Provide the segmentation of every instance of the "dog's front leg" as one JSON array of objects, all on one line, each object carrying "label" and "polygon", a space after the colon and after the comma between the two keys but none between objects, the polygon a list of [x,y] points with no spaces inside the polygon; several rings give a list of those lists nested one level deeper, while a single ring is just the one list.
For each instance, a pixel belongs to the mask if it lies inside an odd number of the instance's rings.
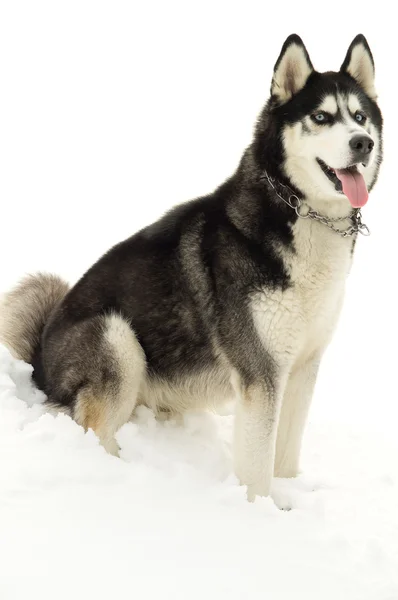
[{"label": "dog's front leg", "polygon": [[274,475],[278,477],[289,478],[297,476],[299,471],[299,463],[302,439],[319,366],[321,353],[319,352],[304,362],[294,366],[289,375],[283,399],[278,427]]},{"label": "dog's front leg", "polygon": [[269,496],[274,468],[276,439],[282,394],[281,386],[275,385],[271,380],[265,380],[242,387],[237,404],[234,440],[234,449],[235,471],[240,483],[247,486],[248,501],[254,501],[256,495],[263,496]]}]

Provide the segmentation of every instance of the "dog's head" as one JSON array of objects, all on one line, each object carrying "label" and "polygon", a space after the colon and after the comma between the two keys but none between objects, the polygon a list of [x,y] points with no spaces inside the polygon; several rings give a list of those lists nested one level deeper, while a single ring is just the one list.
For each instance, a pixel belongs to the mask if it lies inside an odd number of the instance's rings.
[{"label": "dog's head", "polygon": [[279,159],[279,167],[286,178],[309,199],[348,206],[347,199],[353,207],[363,206],[376,179],[382,156],[382,117],[376,101],[374,82],[374,64],[371,52],[364,36],[360,35],[353,39],[339,72],[320,73],[315,71],[307,51],[301,39],[296,35],[291,35],[286,40],[275,66],[271,88],[271,97],[259,122],[257,144],[268,144],[268,152],[274,152]]}]

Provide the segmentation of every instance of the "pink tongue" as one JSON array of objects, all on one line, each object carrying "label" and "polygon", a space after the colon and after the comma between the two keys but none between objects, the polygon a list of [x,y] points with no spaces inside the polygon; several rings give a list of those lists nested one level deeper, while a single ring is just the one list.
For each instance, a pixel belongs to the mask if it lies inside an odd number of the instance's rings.
[{"label": "pink tongue", "polygon": [[368,199],[368,191],[362,174],[355,170],[353,172],[347,169],[336,169],[335,171],[336,175],[340,180],[342,184],[343,192],[347,197],[354,208],[359,208],[364,206]]}]

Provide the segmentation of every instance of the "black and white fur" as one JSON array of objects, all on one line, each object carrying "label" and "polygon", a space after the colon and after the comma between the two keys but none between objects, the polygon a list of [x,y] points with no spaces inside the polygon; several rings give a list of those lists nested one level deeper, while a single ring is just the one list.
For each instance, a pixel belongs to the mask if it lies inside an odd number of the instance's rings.
[{"label": "black and white fur", "polygon": [[[34,380],[47,393],[50,403],[66,409],[82,427],[93,429],[108,450],[117,455],[116,431],[128,420],[137,404],[145,404],[160,415],[207,407],[237,397],[234,449],[236,475],[248,490],[248,499],[269,494],[272,476],[293,477],[298,473],[301,441],[320,360],[334,330],[343,301],[345,282],[352,261],[353,237],[344,238],[315,220],[302,219],[276,194],[285,195],[287,184],[302,200],[326,217],[347,217],[340,225],[350,225],[352,206],[324,167],[345,168],[355,163],[363,174],[369,190],[375,182],[381,160],[382,117],[376,102],[373,59],[365,38],[359,34],[353,41],[339,72],[316,73],[301,39],[295,34],[286,39],[274,70],[270,98],[258,120],[252,144],[246,149],[236,173],[209,195],[178,206],[161,219],[109,250],[69,292],[66,284],[54,276],[40,275],[29,277],[5,297],[0,314],[0,339],[16,357],[34,364]],[[363,165],[354,159],[349,140],[361,133],[372,139],[372,149]],[[317,122],[319,112],[327,114],[327,123]],[[366,115],[366,123],[357,122],[357,111]],[[265,173],[275,181],[276,192],[268,182]]]}]

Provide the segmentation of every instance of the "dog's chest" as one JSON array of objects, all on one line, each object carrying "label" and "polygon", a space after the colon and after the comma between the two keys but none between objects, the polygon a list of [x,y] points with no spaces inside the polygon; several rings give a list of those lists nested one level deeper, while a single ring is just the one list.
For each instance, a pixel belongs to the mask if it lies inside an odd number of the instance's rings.
[{"label": "dog's chest", "polygon": [[290,276],[290,286],[284,290],[272,290],[265,288],[254,296],[252,302],[253,319],[258,334],[264,345],[279,362],[290,363],[298,359],[304,359],[324,348],[329,341],[337,321],[343,298],[346,278],[351,264],[351,241],[323,228],[320,224],[300,221],[295,228],[295,252],[287,252],[283,254],[284,262]]}]

